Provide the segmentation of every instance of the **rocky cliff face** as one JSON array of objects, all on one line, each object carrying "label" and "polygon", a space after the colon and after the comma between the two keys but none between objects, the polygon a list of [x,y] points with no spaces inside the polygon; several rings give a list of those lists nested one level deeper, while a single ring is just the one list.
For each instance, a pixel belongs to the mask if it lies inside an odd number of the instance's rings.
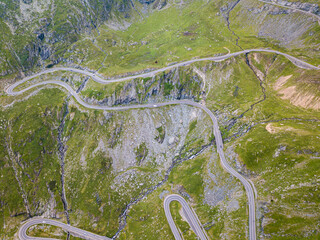
[{"label": "rocky cliff face", "polygon": [[[2,46],[5,48],[12,47],[15,57],[20,63],[19,70],[29,69],[36,64],[39,65],[45,64],[44,61],[49,60],[54,64],[58,62],[61,54],[70,44],[78,40],[81,33],[89,33],[109,18],[111,11],[127,16],[130,12],[131,8],[129,1],[121,1],[121,2],[109,0],[105,1],[68,1],[66,2],[57,0],[41,1],[14,1],[10,3],[3,1],[0,5],[0,13],[1,19],[11,30],[8,34],[12,35],[13,40]],[[19,38],[19,42],[15,42],[16,38]]]},{"label": "rocky cliff face", "polygon": [[316,15],[320,16],[320,11],[319,6],[318,4],[314,4],[305,2],[293,2],[282,0],[264,0],[264,2],[268,2],[277,4],[282,6],[289,7],[295,9],[304,11],[315,14]]},{"label": "rocky cliff face", "polygon": [[167,72],[152,78],[140,79],[136,79],[126,83],[110,94],[104,94],[102,90],[100,90],[102,95],[94,96],[88,96],[93,89],[89,85],[83,90],[82,94],[86,101],[92,103],[111,106],[134,103],[155,102],[163,101],[165,99],[192,99],[197,101],[204,97],[203,87],[204,83],[200,77],[190,68],[183,68],[179,69],[173,69]]},{"label": "rocky cliff face", "polygon": [[[124,19],[128,22],[132,21],[137,14],[134,1],[124,0],[120,1],[114,0],[105,0],[101,1],[95,0],[75,0],[71,1],[51,0],[38,0],[10,1],[0,0],[0,23],[1,27],[0,31],[1,35],[0,56],[0,76],[19,71],[26,71],[35,66],[51,66],[59,62],[66,48],[79,39],[81,34],[86,33],[90,34],[97,29],[97,27],[116,16],[117,19]],[[141,1],[136,3],[149,8],[158,8],[165,5],[165,1],[148,2],[150,1]]]}]

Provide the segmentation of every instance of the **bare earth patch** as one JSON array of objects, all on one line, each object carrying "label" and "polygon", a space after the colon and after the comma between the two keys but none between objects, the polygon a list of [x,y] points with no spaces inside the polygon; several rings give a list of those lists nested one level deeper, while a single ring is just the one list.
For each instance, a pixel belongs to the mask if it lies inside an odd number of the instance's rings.
[{"label": "bare earth patch", "polygon": [[286,88],[282,88],[282,87],[287,81],[289,79],[293,76],[291,75],[287,76],[284,76],[279,78],[276,82],[274,86],[274,91],[275,89],[278,93],[282,94],[281,99],[288,100],[290,101],[290,103],[296,106],[310,109],[319,110],[320,108],[320,98],[311,93],[304,93],[300,91],[297,90],[296,86],[291,86]]},{"label": "bare earth patch", "polygon": [[260,59],[259,61],[258,54],[257,53],[253,53],[254,59],[256,62],[260,64]]},{"label": "bare earth patch", "polygon": [[295,86],[292,86],[285,89],[279,91],[279,93],[283,94],[282,99],[286,99],[290,100],[290,103],[296,106],[318,110],[320,109],[320,98],[315,96],[315,95],[308,93],[302,93],[297,91]]},{"label": "bare earth patch", "polygon": [[290,126],[276,126],[272,123],[268,123],[266,126],[266,129],[269,133],[274,134],[285,131],[289,131],[300,135],[309,135],[312,134],[308,131],[301,129],[294,128]]},{"label": "bare earth patch", "polygon": [[287,81],[289,79],[293,76],[291,75],[287,76],[283,76],[279,78],[276,82],[274,86],[274,90],[279,90]]}]

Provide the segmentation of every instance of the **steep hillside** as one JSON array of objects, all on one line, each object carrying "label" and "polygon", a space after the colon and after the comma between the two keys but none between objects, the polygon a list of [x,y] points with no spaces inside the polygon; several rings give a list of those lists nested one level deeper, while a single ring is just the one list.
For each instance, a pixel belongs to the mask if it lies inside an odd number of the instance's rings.
[{"label": "steep hillside", "polygon": [[316,17],[289,9],[255,0],[229,1],[215,1],[209,2],[197,0],[184,2],[162,1],[85,1],[75,0],[66,2],[57,0],[50,1],[2,1],[0,5],[1,45],[0,72],[2,76],[13,73],[22,72],[26,73],[35,67],[39,68],[50,67],[59,63],[87,67],[92,70],[97,70],[108,76],[164,66],[169,63],[202,56],[207,56],[242,49],[265,47],[270,47],[284,51],[289,51],[293,54],[304,58],[311,63],[320,64],[317,56],[319,52],[319,24]]},{"label": "steep hillside", "polygon": [[[319,239],[320,140],[320,69],[299,68],[293,59],[281,53],[289,54],[315,66],[320,66],[320,46],[319,1],[219,0],[208,1],[120,0],[0,0],[0,239],[18,239],[18,231],[25,221],[36,217],[53,219],[112,239],[175,239],[164,211],[164,198],[170,194],[180,194],[194,210],[209,239],[250,239],[248,191],[237,178],[226,170],[218,152],[224,151],[228,165],[248,180],[254,196],[257,239]],[[174,221],[184,239],[197,239],[180,204],[173,202],[170,206]],[[28,229],[29,236],[65,239],[78,239],[56,227],[40,224]],[[206,60],[175,66],[179,62],[211,56],[220,56],[244,49],[274,49],[280,52],[247,52],[218,61]],[[156,69],[161,69],[152,75],[136,77],[110,83],[111,79],[149,72]],[[34,73],[35,78],[28,78],[11,92],[9,86]],[[220,130],[224,148],[217,148],[215,132]],[[101,110],[102,107],[133,107],[138,105],[135,109]],[[214,130],[209,111],[216,117],[220,127]],[[180,100],[188,100],[199,105],[181,104]],[[160,105],[173,100],[171,105]],[[31,87],[21,94],[17,92]],[[205,106],[208,112],[200,109]]]},{"label": "steep hillside", "polygon": [[1,47],[0,76],[20,71],[24,72],[36,67],[45,67],[60,62],[63,55],[69,46],[80,39],[82,34],[92,34],[97,32],[97,28],[107,22],[113,23],[118,22],[126,27],[140,17],[134,5],[139,4],[139,8],[145,7],[149,9],[164,7],[165,3],[138,2],[128,1],[104,1],[92,0],[88,1],[76,0],[69,1],[53,0],[43,0],[9,1],[4,0],[0,1]]}]

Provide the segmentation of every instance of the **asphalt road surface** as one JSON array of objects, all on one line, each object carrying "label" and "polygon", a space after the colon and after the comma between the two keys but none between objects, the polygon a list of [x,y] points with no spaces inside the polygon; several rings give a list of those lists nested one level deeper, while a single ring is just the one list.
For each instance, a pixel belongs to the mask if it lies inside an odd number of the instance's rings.
[{"label": "asphalt road surface", "polygon": [[[318,21],[320,20],[320,16],[317,15],[311,12],[310,12],[296,8],[290,6],[278,4],[277,2],[273,2],[272,0],[272,2],[261,0],[258,1],[265,3],[270,4],[281,7],[291,9],[295,11],[301,12],[302,13],[307,14],[318,19]],[[319,23],[320,25],[320,22]]]},{"label": "asphalt road surface", "polygon": [[[103,79],[95,74],[84,70],[73,68],[65,68],[63,67],[48,69],[34,75],[27,77],[22,80],[15,83],[7,88],[6,91],[8,95],[19,95],[35,87],[43,85],[52,84],[58,85],[65,88],[81,105],[87,108],[104,110],[117,111],[144,108],[154,108],[172,105],[177,105],[182,104],[200,108],[209,115],[213,123],[214,132],[217,149],[223,168],[235,177],[239,179],[244,186],[248,197],[249,213],[249,240],[256,240],[255,195],[254,196],[255,191],[252,181],[251,183],[231,167],[226,160],[223,149],[223,143],[217,120],[213,113],[207,108],[205,106],[198,103],[187,100],[178,100],[162,103],[142,104],[136,105],[109,107],[108,106],[92,105],[84,102],[81,98],[69,85],[64,82],[52,80],[40,82],[19,91],[13,91],[16,87],[29,80],[40,75],[61,70],[75,72],[83,74],[92,77],[94,81],[104,84],[124,81],[140,77],[149,77],[166,70],[181,66],[188,65],[195,62],[204,61],[221,61],[231,57],[250,52],[270,52],[282,55],[289,59],[292,63],[301,68],[310,69],[320,69],[303,61],[284,53],[272,50],[262,49],[252,49],[216,57],[212,57],[199,59],[195,59],[179,63],[160,69],[147,73],[122,78],[107,80]],[[69,231],[66,227],[71,228],[70,232],[75,231],[79,234],[85,237],[88,232],[70,226],[65,224],[60,223],[61,227]],[[25,233],[27,229],[24,224],[19,233],[23,240],[34,239],[27,236]],[[58,224],[56,221],[50,220],[45,220],[49,224],[53,223]],[[98,238],[92,238],[95,239],[109,239],[101,236]],[[31,225],[38,224],[32,221],[37,221],[31,219]],[[196,235],[201,233],[195,229]],[[171,227],[173,226],[170,223],[169,218],[168,220]]]},{"label": "asphalt road surface", "polygon": [[[244,186],[248,197],[249,209],[249,240],[256,240],[255,211],[255,203],[254,192],[252,187],[248,181],[241,175],[232,168],[227,162],[224,155],[223,148],[223,143],[217,120],[213,113],[207,108],[203,105],[189,100],[174,100],[169,102],[159,103],[142,104],[138,105],[120,106],[113,107],[94,105],[89,104],[83,101],[81,98],[67,83],[53,80],[41,82],[17,92],[6,92],[9,94],[16,95],[21,94],[26,91],[34,87],[42,85],[51,84],[55,84],[66,88],[69,93],[83,106],[91,109],[106,110],[117,111],[134,109],[149,108],[154,108],[166,106],[171,105],[177,105],[181,104],[188,105],[200,108],[206,112],[210,117],[213,123],[215,139],[217,148],[217,151],[219,154],[222,166],[231,174],[240,180]],[[10,90],[11,88],[6,89]]]},{"label": "asphalt road surface", "polygon": [[57,240],[53,238],[47,238],[31,237],[27,235],[27,230],[32,226],[40,224],[45,224],[54,226],[59,227],[77,237],[80,237],[89,240],[111,240],[110,238],[91,233],[91,232],[86,231],[54,220],[48,219],[33,218],[25,223],[19,230],[19,231],[18,235],[21,240],[42,240],[40,239],[47,240]]},{"label": "asphalt road surface", "polygon": [[[176,240],[182,240],[180,233],[175,224],[170,211],[170,203],[173,201],[177,201],[181,204],[186,218],[192,229],[200,240],[207,240],[209,239],[204,229],[203,229],[200,221],[192,208],[190,208],[188,204],[182,196],[175,194],[171,194],[166,197],[164,201],[164,209],[168,222]],[[26,235],[29,228],[35,225],[44,224],[59,227],[77,237],[89,240],[111,240],[110,238],[98,235],[57,221],[49,219],[39,218],[33,218],[24,223],[20,229],[18,235],[21,240],[57,240],[53,238],[47,238],[33,237]]]},{"label": "asphalt road surface", "polygon": [[171,194],[166,197],[164,201],[164,209],[166,217],[174,236],[176,240],[180,240],[184,239],[181,236],[180,232],[177,228],[172,217],[170,210],[170,203],[173,201],[178,201],[182,206],[184,214],[189,224],[199,239],[203,240],[207,240],[209,239],[205,231],[202,227],[201,223],[192,208],[190,208],[184,198],[179,195],[173,194]]},{"label": "asphalt road surface", "polygon": [[121,78],[113,79],[104,79],[100,76],[98,74],[76,68],[64,67],[59,67],[47,69],[40,72],[31,76],[29,76],[17,82],[10,86],[10,89],[6,91],[12,94],[12,90],[17,86],[29,80],[44,74],[51,73],[58,71],[66,71],[78,73],[86,75],[91,77],[95,81],[102,84],[105,84],[130,80],[136,78],[140,78],[151,77],[161,72],[174,68],[182,66],[186,66],[196,62],[207,61],[222,61],[232,57],[247,53],[254,52],[268,52],[277,54],[282,55],[291,61],[295,65],[301,68],[308,69],[313,69],[320,70],[320,68],[307,63],[301,60],[287,54],[278,51],[266,49],[249,49],[251,50],[246,50],[215,57],[202,58],[198,59],[193,59],[188,61],[182,62],[153,71],[145,73]]}]

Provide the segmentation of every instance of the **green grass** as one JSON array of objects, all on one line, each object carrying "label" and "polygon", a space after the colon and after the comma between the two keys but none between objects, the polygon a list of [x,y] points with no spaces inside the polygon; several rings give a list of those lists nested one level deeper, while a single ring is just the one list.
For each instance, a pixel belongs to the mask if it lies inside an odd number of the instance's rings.
[{"label": "green grass", "polygon": [[[266,125],[260,125],[255,127],[251,132],[241,139],[237,141],[237,147],[236,151],[247,168],[259,175],[263,181],[257,181],[256,186],[258,190],[260,198],[267,202],[267,206],[269,210],[264,217],[271,219],[264,227],[264,232],[282,239],[280,235],[287,234],[297,239],[301,237],[308,231],[317,229],[316,222],[319,216],[314,210],[318,208],[320,204],[316,177],[319,173],[319,162],[316,156],[320,151],[319,139],[318,138],[320,130],[318,124],[296,121],[284,121],[271,125],[274,127],[280,127],[290,129],[285,131],[280,129],[278,133],[271,134],[265,129]],[[314,233],[314,237],[319,235]]]},{"label": "green grass", "polygon": [[[113,158],[106,152],[101,150],[97,151],[99,135],[102,134],[102,141],[106,144],[108,139],[112,138],[113,134],[114,123],[117,123],[117,119],[112,118],[102,125],[98,121],[104,118],[101,112],[92,112],[88,114],[82,113],[74,108],[70,111],[74,115],[73,119],[66,122],[66,134],[71,137],[68,143],[68,155],[66,159],[66,169],[69,169],[66,178],[66,183],[68,187],[67,193],[70,205],[75,211],[71,213],[71,217],[78,227],[87,229],[103,235],[113,236],[118,228],[118,224],[119,216],[128,202],[142,191],[141,187],[137,186],[139,182],[145,182],[145,188],[149,185],[146,174],[147,170],[142,168],[136,169],[136,173],[131,181],[127,182],[122,186],[111,188],[114,180],[117,175],[113,168]],[[81,166],[78,168],[73,168],[75,164]],[[85,163],[80,160],[84,155]]]},{"label": "green grass", "polygon": [[[225,61],[220,63],[214,64],[210,70],[209,69],[211,77],[208,81],[211,88],[207,87],[207,103],[213,106],[218,109],[222,109],[226,107],[232,111],[236,111],[239,113],[246,110],[252,104],[262,98],[262,91],[260,88],[258,80],[250,68],[246,65],[244,56],[239,56],[229,61]],[[238,87],[237,94],[234,94],[236,85]]]},{"label": "green grass", "polygon": [[[255,67],[267,75],[262,85],[266,88],[267,99],[250,110],[228,131],[225,127],[229,119],[240,114],[253,103],[261,98],[262,92],[258,80],[244,62],[244,57],[237,57],[238,62],[229,61],[216,64],[206,73],[214,79],[208,82],[211,88],[206,105],[213,110],[218,109],[224,118],[220,119],[220,125],[223,136],[227,137],[251,125],[252,129],[242,137],[231,141],[231,143],[226,143],[226,148],[233,146],[245,168],[249,170],[258,192],[260,201],[264,203],[264,220],[263,225],[258,224],[263,230],[263,234],[270,234],[273,239],[315,239],[319,237],[317,231],[318,227],[315,223],[319,217],[314,211],[320,203],[317,196],[318,186],[316,178],[319,174],[318,168],[319,140],[319,126],[318,122],[303,121],[303,119],[319,119],[319,112],[311,109],[306,109],[292,105],[289,101],[281,99],[278,93],[274,91],[273,86],[279,77],[293,75],[288,81],[286,87],[294,85],[302,92],[317,95],[315,83],[318,79],[316,71],[302,70],[296,67],[289,61],[281,56],[277,56],[275,62],[271,65],[274,54],[257,54],[257,60],[254,59],[253,54],[248,55]],[[283,118],[297,118],[302,120],[281,121],[270,125],[278,129],[277,134],[270,134],[266,129],[266,124],[252,125],[259,122],[279,120]],[[214,226],[215,232],[226,227],[219,223]],[[239,87],[238,94],[234,95],[235,86]],[[247,96],[241,99],[241,95]]]},{"label": "green grass", "polygon": [[197,120],[194,120],[190,123],[189,128],[189,132],[191,132],[195,129],[197,124]]},{"label": "green grass", "polygon": [[161,126],[157,128],[156,129],[158,133],[156,138],[154,139],[160,143],[162,143],[164,140],[166,133],[164,126]]},{"label": "green grass", "polygon": [[41,237],[46,238],[53,238],[64,239],[67,237],[67,233],[65,232],[60,228],[54,226],[42,224],[43,225],[38,225],[33,229],[28,231],[28,235],[31,236]]},{"label": "green grass", "polygon": [[[246,208],[246,196],[243,194],[241,198],[241,207],[237,210],[230,213],[225,212],[220,206],[209,206],[203,202],[203,191],[205,184],[204,180],[207,169],[207,163],[212,153],[210,150],[208,153],[185,162],[173,169],[170,175],[167,183],[166,183],[142,201],[132,207],[129,214],[128,225],[120,236],[120,239],[171,239],[172,235],[171,231],[164,215],[163,206],[163,199],[160,199],[160,195],[169,193],[188,194],[191,198],[184,196],[189,205],[193,207],[202,224],[214,221],[213,226],[207,232],[210,238],[218,238],[222,234],[226,234],[233,237],[232,239],[242,239],[245,235],[245,228],[247,219]],[[179,211],[180,205],[172,201],[171,208],[171,212],[175,220],[175,224],[182,230],[185,239],[196,239],[193,233],[190,229],[189,224],[182,220]],[[228,175],[220,172],[221,168],[219,167],[215,169],[212,167],[212,171],[216,172],[219,177],[219,184],[223,185]]]},{"label": "green grass", "polygon": [[[13,163],[17,170],[17,176],[26,195],[31,214],[32,216],[41,214],[41,209],[44,205],[51,197],[47,189],[51,187],[54,199],[57,203],[54,209],[61,212],[63,208],[60,199],[60,193],[61,189],[59,172],[60,168],[59,162],[56,154],[56,140],[57,132],[56,127],[59,123],[61,117],[60,112],[62,108],[64,95],[60,90],[55,89],[53,90],[44,90],[32,97],[30,97],[28,101],[16,103],[13,107],[6,109],[1,109],[1,144],[0,168],[2,181],[0,185],[1,197],[3,204],[1,207],[1,219],[5,221],[6,229],[1,228],[0,233],[4,236],[12,237],[18,229],[18,223],[26,217],[25,206],[24,206],[20,188],[16,179],[12,164]],[[15,156],[9,154],[7,144],[12,150]],[[14,218],[9,216],[18,215]]]},{"label": "green grass", "polygon": [[[252,0],[248,0],[245,2],[239,3],[230,14],[231,29],[240,37],[239,44],[243,49],[262,48],[271,48],[279,51],[288,53],[305,60],[310,63],[316,65],[320,64],[319,59],[316,57],[319,53],[316,46],[319,44],[319,31],[320,27],[317,21],[312,20],[308,15],[298,12],[286,15],[282,14],[278,15],[265,14],[255,14],[247,10],[250,9],[256,9],[261,8],[266,4]],[[289,44],[286,42],[281,42],[275,38],[283,40],[281,33],[287,34],[288,28],[293,27],[298,31],[306,31],[295,40],[295,35],[288,36]],[[267,35],[273,35],[270,32],[275,32],[276,38],[267,37]],[[260,35],[266,28],[270,33],[266,32],[264,37]],[[305,27],[300,27],[303,23]],[[313,31],[313,35],[309,33]],[[281,19],[287,19],[284,21]]]},{"label": "green grass", "polygon": [[[306,233],[319,228],[316,224],[319,217],[313,210],[319,208],[318,187],[317,180],[319,165],[316,153],[320,152],[318,141],[319,126],[313,123],[294,121],[272,124],[278,128],[288,127],[275,134],[269,134],[263,125],[254,126],[251,131],[236,141],[239,157],[249,170],[259,176],[255,182],[261,199],[270,211],[265,213],[265,217],[274,220],[263,226],[265,233],[273,234],[273,239],[301,239]],[[68,115],[63,135],[67,139],[66,170],[66,189],[70,208],[72,223],[82,228],[109,236],[113,235],[118,228],[119,215],[129,201],[142,191],[137,185],[142,182],[148,187],[152,185],[147,176],[157,173],[154,165],[129,168],[137,172],[134,178],[115,190],[110,186],[118,175],[113,170],[113,158],[106,152],[98,150],[98,140],[103,139],[104,145],[111,149],[121,142],[121,121],[128,121],[130,115],[120,114],[106,121],[101,111],[81,111],[72,106]],[[116,31],[103,27],[97,41],[109,54],[101,73],[109,76],[149,68],[158,68],[171,62],[189,59],[195,56],[206,56],[221,52],[224,46],[236,51],[223,21],[213,16],[219,11],[215,4],[197,1],[182,9],[174,7],[152,14],[148,19],[134,23],[127,31]],[[12,169],[8,162],[4,139],[8,138],[9,130],[14,150],[25,165],[21,177],[30,200],[43,202],[48,200],[47,184],[54,193],[60,212],[62,207],[59,195],[61,188],[56,145],[57,128],[62,118],[63,101],[67,95],[56,89],[46,89],[26,101],[17,103],[12,108],[2,109],[0,116],[5,125],[9,123],[12,128],[1,128],[0,161],[2,185],[0,198],[6,203],[0,212],[1,223],[10,216],[25,210]],[[121,237],[128,239],[166,239],[172,237],[162,210],[162,201],[158,196],[164,189],[173,193],[178,185],[195,200],[195,210],[202,222],[216,220],[208,235],[218,239],[226,231],[234,239],[245,239],[247,217],[245,196],[240,197],[240,209],[227,214],[217,206],[213,207],[203,203],[203,198],[209,155],[185,162],[174,169],[167,183],[149,197],[131,209],[128,219],[128,225]],[[196,65],[207,68],[208,82],[206,86],[206,104],[227,120],[242,113],[262,97],[262,91],[255,76],[247,65],[243,55],[220,63],[200,63]],[[283,101],[273,90],[272,85],[280,76],[294,74],[288,85],[296,84],[301,91],[318,94],[314,84],[305,81],[318,79],[316,71],[297,70],[291,63],[282,57],[277,57],[263,84],[267,91],[267,99],[246,113],[231,130],[222,129],[223,136],[227,137],[243,126],[255,122],[292,117],[303,118],[319,118],[319,112],[293,106],[287,101]],[[184,67],[158,75],[155,79],[149,78],[133,80],[141,102],[155,85],[162,81],[160,93],[167,97],[175,90],[191,91],[198,101],[201,87],[190,67]],[[212,125],[208,118],[201,123],[195,120],[190,123],[186,141],[180,153],[180,157],[185,157],[213,139],[211,130],[202,131],[200,127]],[[65,57],[85,58],[84,66],[94,69],[99,68],[104,56],[91,40],[84,38],[74,44],[75,53],[66,53]],[[81,95],[100,101],[112,95],[119,96],[127,83],[101,85],[90,80]],[[268,41],[255,37],[256,30],[250,27],[241,31],[236,24],[235,29],[241,37],[241,45],[248,47],[271,46]],[[262,54],[259,61],[253,60],[253,64],[264,73],[274,54]],[[0,233],[12,237],[23,215],[14,219],[9,229],[0,229]],[[145,142],[135,149],[138,164],[149,154]],[[188,227],[179,217],[177,212],[178,206],[173,206],[174,214],[180,228],[186,231],[186,238],[193,238],[188,233]],[[165,126],[157,128],[159,141],[165,137]],[[11,101],[13,97],[1,96],[1,102]],[[174,74],[178,74],[178,83],[169,80]],[[287,51],[279,47],[273,42],[272,48]],[[281,150],[278,157],[274,157],[275,153],[285,146],[285,150]],[[21,51],[22,62],[26,61],[25,53]],[[74,87],[78,87],[81,81],[74,81]],[[148,45],[140,45],[141,41],[148,41]],[[139,42],[129,47],[128,42]],[[318,235],[314,233],[310,238],[316,239]],[[62,10],[58,17],[66,16]],[[155,181],[160,180],[160,175],[155,177]],[[313,41],[313,36],[305,41]],[[31,208],[36,213],[36,205]],[[31,174],[32,182],[26,173]],[[60,31],[66,31],[65,25]],[[225,31],[222,36],[218,31]],[[111,40],[118,42],[113,45]],[[171,74],[165,79],[165,74]]]},{"label": "green grass", "polygon": [[[104,75],[109,76],[131,72],[149,68],[158,68],[172,62],[186,60],[196,56],[206,56],[227,51],[222,48],[225,46],[232,47],[228,39],[229,34],[224,23],[221,19],[214,16],[218,11],[218,7],[213,4],[209,4],[203,1],[195,1],[181,8],[177,6],[172,6],[164,11],[155,12],[143,20],[135,22],[125,31],[118,31],[109,29],[105,27],[100,28],[100,35],[97,39],[97,43],[108,53],[104,67],[99,71]],[[86,49],[95,53],[98,49],[85,38],[74,44],[76,52],[73,56],[80,58],[84,55],[85,59],[84,64],[92,69],[96,69],[102,65],[96,63],[97,58],[101,63],[103,59],[101,55],[85,56]],[[146,45],[141,45],[142,40],[149,43]],[[220,34],[222,29],[225,29],[224,34]],[[136,45],[129,45],[136,42]]]},{"label": "green grass", "polygon": [[[253,180],[258,191],[259,199],[264,202],[264,209],[268,209],[263,214],[265,220],[261,226],[264,234],[270,234],[273,239],[317,239],[320,235],[313,229],[318,229],[315,223],[319,217],[314,211],[320,203],[317,193],[318,189],[316,177],[319,173],[318,155],[320,148],[318,136],[320,131],[318,122],[307,122],[302,119],[319,119],[319,113],[311,109],[306,109],[294,106],[287,100],[282,100],[278,94],[274,91],[273,86],[279,77],[293,75],[292,79],[288,80],[287,86],[293,85],[302,86],[302,91],[315,94],[311,83],[305,80],[311,80],[316,78],[316,72],[303,70],[294,67],[288,60],[278,56],[276,60],[269,69],[264,85],[266,89],[267,100],[255,106],[253,110],[248,112],[233,128],[232,132],[241,126],[255,122],[279,120],[285,118],[297,118],[303,120],[288,120],[270,123],[268,126],[274,129],[275,133],[269,133],[266,129],[267,124],[258,124],[242,137],[233,141],[230,145],[234,146],[240,160],[255,178]],[[269,59],[259,55],[260,63],[252,61],[263,73]]]},{"label": "green grass", "polygon": [[165,214],[163,210],[163,199],[159,199],[159,195],[165,188],[160,188],[154,192],[154,193],[135,205],[130,209],[130,216],[127,221],[128,221],[127,227],[123,231],[120,235],[118,239],[170,239],[174,237],[169,226],[166,219]]},{"label": "green grass", "polygon": [[137,164],[140,166],[145,158],[147,157],[148,153],[148,149],[145,142],[141,143],[136,149],[135,147],[135,152],[136,156]]},{"label": "green grass", "polygon": [[[103,67],[98,71],[106,76],[120,75],[129,72],[135,72],[150,68],[158,68],[163,67],[170,63],[180,61],[191,59],[193,57],[198,57],[211,56],[217,53],[227,53],[225,47],[233,51],[239,51],[239,49],[235,44],[235,38],[227,28],[226,23],[220,13],[220,7],[224,4],[220,2],[193,1],[182,7],[173,4],[164,11],[158,11],[154,12],[140,21],[135,21],[127,30],[113,30],[105,26],[100,28],[100,34],[97,38],[97,44],[108,54]],[[261,27],[258,23],[262,17],[256,14],[255,21],[242,12],[248,11],[237,6],[231,13],[231,28],[240,36],[240,40],[239,44],[244,48],[248,49],[253,48],[265,48],[269,47],[284,52],[289,52],[296,56],[304,58],[311,63],[318,64],[320,63],[317,59],[317,53],[313,50],[317,41],[317,34],[319,26],[314,23],[310,23],[310,28],[301,38],[304,43],[303,47],[287,48],[274,39],[269,39],[258,37],[258,33]],[[99,69],[106,55],[98,48],[85,36],[72,46],[73,51],[66,53],[65,57],[71,57],[74,59],[84,59],[82,64],[92,69]],[[249,1],[252,6],[263,6],[263,3],[251,2]],[[264,21],[270,21],[276,17],[269,16]],[[171,90],[168,84],[167,91]],[[310,32],[316,32],[311,36]],[[242,27],[245,22],[246,28]],[[147,44],[142,44],[142,42],[147,42]]]},{"label": "green grass", "polygon": [[193,197],[199,201],[204,190],[203,185],[203,180],[201,174],[202,170],[203,171],[205,160],[204,158],[198,158],[196,162],[195,160],[192,164],[185,164],[181,167],[179,168],[180,174],[176,174],[177,169],[171,174],[168,180],[171,184],[181,184],[185,190],[187,192],[193,196]]},{"label": "green grass", "polygon": [[183,211],[181,207],[180,203],[176,202],[172,202],[170,205],[170,210],[174,221],[180,231],[181,231],[184,238],[185,239],[197,239],[197,237],[196,235],[191,228],[188,222],[183,219],[180,213],[181,212]]},{"label": "green grass", "polygon": [[193,98],[197,101],[201,99],[203,81],[199,79],[193,71],[191,67],[180,67],[182,68],[169,70],[161,73],[152,78],[139,78],[132,80],[123,82],[106,84],[101,84],[97,83],[92,80],[89,80],[81,94],[83,98],[89,98],[98,101],[102,101],[106,99],[110,99],[121,104],[120,100],[125,101],[128,94],[131,95],[130,101],[134,103],[139,102],[146,102],[153,98],[158,101],[173,98]]},{"label": "green grass", "polygon": [[[13,34],[8,26],[4,21],[0,21],[2,37],[0,72],[10,68],[9,73],[18,71],[23,68],[34,70],[39,57],[28,52],[30,48],[40,41],[34,33],[37,25],[53,11],[53,24],[48,25],[48,31],[53,33],[51,38],[47,35],[44,41],[55,42],[51,46],[52,56],[44,61],[45,65],[52,64],[56,58],[62,57],[75,64],[95,70],[107,76],[111,76],[139,71],[149,68],[159,68],[165,66],[169,63],[186,60],[196,57],[211,56],[218,53],[227,53],[226,47],[233,52],[240,50],[235,44],[235,38],[228,29],[220,10],[226,3],[222,1],[216,1],[210,2],[199,0],[182,4],[168,2],[167,7],[160,11],[151,11],[142,18],[126,3],[122,3],[121,7],[126,7],[126,11],[122,12],[118,10],[118,2],[103,4],[96,2],[90,2],[92,11],[97,15],[98,20],[88,17],[87,21],[97,25],[97,21],[105,21],[108,15],[108,24],[101,24],[99,28],[99,35],[92,25],[89,30],[78,22],[82,18],[77,12],[88,13],[88,8],[76,1],[69,1],[67,8],[64,1],[58,0],[55,4],[54,10],[49,8],[39,14],[34,14],[30,21],[19,22],[15,16],[18,5],[7,3],[3,13],[17,28]],[[275,22],[285,16],[275,16],[259,14],[248,14],[248,11],[242,4],[257,8],[262,7],[264,3],[249,0],[244,3],[240,3],[230,14],[231,29],[241,38],[239,44],[244,48],[270,47],[274,49],[290,53],[317,65],[319,64],[317,47],[319,36],[319,24],[300,13],[291,13],[289,22],[308,22],[305,33],[296,41],[300,44],[293,46],[284,46],[274,39],[259,37],[259,31],[264,28],[263,23],[268,22],[271,26],[278,27]],[[122,23],[126,20],[133,23],[125,30],[113,30],[107,26],[111,23]],[[141,3],[135,2],[138,11],[142,11]],[[63,41],[54,41],[57,39],[63,39]],[[108,14],[109,9],[113,14]]]},{"label": "green grass", "polygon": [[112,83],[104,85],[97,83],[91,79],[89,79],[85,87],[81,93],[83,97],[93,98],[99,100],[99,101],[109,97],[115,94],[115,96],[119,96],[124,86],[129,82]]},{"label": "green grass", "polygon": [[164,83],[164,96],[166,96],[170,95],[171,90],[174,88],[173,84],[169,83],[165,82],[167,83]]}]

